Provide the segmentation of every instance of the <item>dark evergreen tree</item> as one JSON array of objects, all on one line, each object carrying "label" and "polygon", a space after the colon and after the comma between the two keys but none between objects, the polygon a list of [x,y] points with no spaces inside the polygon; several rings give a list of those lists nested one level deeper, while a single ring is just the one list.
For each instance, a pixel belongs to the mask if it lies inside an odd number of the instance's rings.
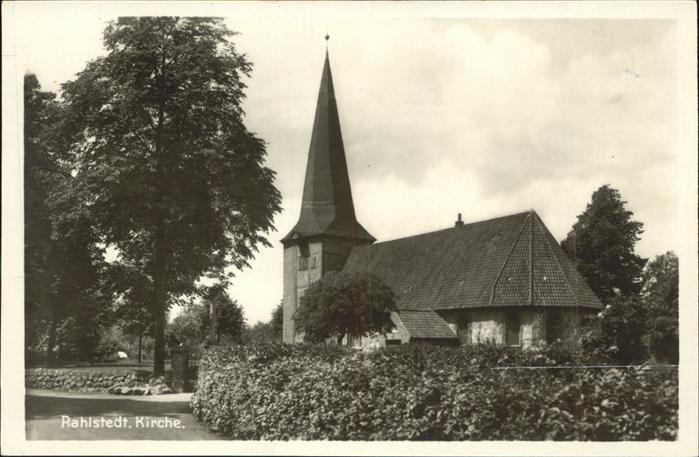
[{"label": "dark evergreen tree", "polygon": [[71,194],[77,196],[82,203],[73,217],[87,216],[107,246],[116,246],[123,260],[137,267],[153,284],[149,307],[153,316],[154,372],[160,375],[164,373],[164,333],[167,309],[179,296],[196,293],[196,282],[203,274],[223,281],[228,267],[245,268],[260,245],[270,245],[264,234],[273,229],[273,215],[280,210],[280,196],[273,184],[274,173],[264,165],[266,154],[264,142],[246,129],[243,120],[244,77],[250,75],[251,65],[245,57],[237,52],[231,40],[233,34],[216,18],[141,17],[119,19],[108,26],[103,36],[107,54],[88,63],[75,80],[62,85],[66,111],[61,130],[65,160],[76,174]]},{"label": "dark evergreen tree", "polygon": [[643,231],[643,223],[632,220],[633,213],[625,208],[626,202],[622,200],[619,192],[608,185],[604,185],[592,194],[592,199],[583,213],[578,216],[572,230],[561,243],[562,248],[576,261],[577,267],[592,289],[604,303],[615,296],[639,293],[641,286],[641,274],[646,260],[636,255],[634,251],[635,245]]}]

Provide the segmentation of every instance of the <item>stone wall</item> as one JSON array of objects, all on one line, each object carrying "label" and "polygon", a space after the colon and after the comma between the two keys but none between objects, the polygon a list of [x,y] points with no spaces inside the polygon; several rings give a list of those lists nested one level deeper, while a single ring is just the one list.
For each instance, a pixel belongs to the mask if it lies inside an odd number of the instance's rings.
[{"label": "stone wall", "polygon": [[25,387],[66,391],[96,392],[105,391],[114,385],[133,386],[146,384],[151,373],[134,371],[108,371],[84,369],[56,368],[35,368],[25,370]]}]

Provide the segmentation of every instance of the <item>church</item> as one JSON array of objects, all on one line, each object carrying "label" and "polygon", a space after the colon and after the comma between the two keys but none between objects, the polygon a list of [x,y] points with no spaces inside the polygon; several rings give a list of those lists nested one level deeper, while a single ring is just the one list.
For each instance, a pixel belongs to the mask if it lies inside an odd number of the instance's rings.
[{"label": "church", "polygon": [[443,345],[475,344],[483,342],[525,347],[560,340],[570,345],[578,345],[580,324],[584,313],[598,312],[602,305],[534,210],[471,223],[464,223],[460,214],[452,227],[380,243],[356,220],[329,59],[326,51],[310,144],[299,221],[281,241],[284,247],[283,288],[283,342],[290,343],[303,341],[303,336],[296,328],[294,317],[304,291],[330,271],[373,273],[385,282],[395,294],[397,310],[391,317],[395,327],[392,333],[375,337],[382,345],[422,342]]}]

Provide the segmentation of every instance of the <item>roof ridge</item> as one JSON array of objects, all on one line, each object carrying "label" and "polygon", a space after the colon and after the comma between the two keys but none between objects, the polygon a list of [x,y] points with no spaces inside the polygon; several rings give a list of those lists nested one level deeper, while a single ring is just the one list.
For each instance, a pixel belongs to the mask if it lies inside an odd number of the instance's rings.
[{"label": "roof ridge", "polygon": [[558,257],[551,246],[551,239],[553,236],[537,214],[538,223],[537,225],[542,228],[543,234],[546,240],[546,245],[550,253],[554,258],[563,276],[566,285],[569,291],[575,299],[576,306],[579,306],[580,302],[578,291],[573,289],[568,277],[565,272],[565,270]]},{"label": "roof ridge", "polygon": [[[429,232],[425,232],[392,239],[373,243],[371,246],[375,246],[404,240],[412,238],[416,238],[424,236],[431,235],[442,232],[451,231],[455,229],[455,227],[446,227],[448,228],[439,229]],[[521,216],[529,213],[532,211],[525,211],[497,217],[469,223],[465,223],[459,230],[463,230],[466,226],[467,227],[490,222],[500,219],[513,218],[517,216]]]},{"label": "roof ridge", "polygon": [[525,227],[528,219],[531,218],[531,211],[527,212],[527,216],[520,227],[519,232],[517,236],[514,240],[503,263],[500,268],[498,273],[491,287],[491,291],[489,299],[489,305],[492,305],[494,300],[495,290],[501,278],[503,272],[510,259],[513,252],[521,237]]}]

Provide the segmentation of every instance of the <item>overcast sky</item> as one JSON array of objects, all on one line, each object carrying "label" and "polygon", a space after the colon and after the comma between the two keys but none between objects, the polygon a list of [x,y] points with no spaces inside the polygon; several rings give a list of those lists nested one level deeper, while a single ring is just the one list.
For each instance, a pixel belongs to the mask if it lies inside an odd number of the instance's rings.
[{"label": "overcast sky", "polygon": [[[330,56],[357,217],[364,227],[380,241],[451,227],[460,211],[466,223],[534,208],[557,239],[563,238],[598,187],[608,182],[619,191],[646,230],[636,249],[647,258],[678,247],[677,35],[672,20],[586,20],[442,19],[371,14],[371,5],[362,16],[337,17],[326,4],[304,9],[281,6],[252,14],[239,5],[232,8],[226,24],[240,33],[234,41],[255,65],[245,101],[247,127],[268,142],[268,166],[275,170],[284,210],[274,219],[278,232],[270,234],[274,248],[260,250],[250,269],[239,273],[229,293],[243,305],[249,323],[267,319],[282,295],[282,248],[279,241],[297,221],[314,111],[325,50],[324,33],[330,33]],[[116,17],[90,8],[77,15],[74,9],[45,4],[17,17],[17,53],[46,89],[54,91],[103,51],[100,37],[106,21]]]}]

